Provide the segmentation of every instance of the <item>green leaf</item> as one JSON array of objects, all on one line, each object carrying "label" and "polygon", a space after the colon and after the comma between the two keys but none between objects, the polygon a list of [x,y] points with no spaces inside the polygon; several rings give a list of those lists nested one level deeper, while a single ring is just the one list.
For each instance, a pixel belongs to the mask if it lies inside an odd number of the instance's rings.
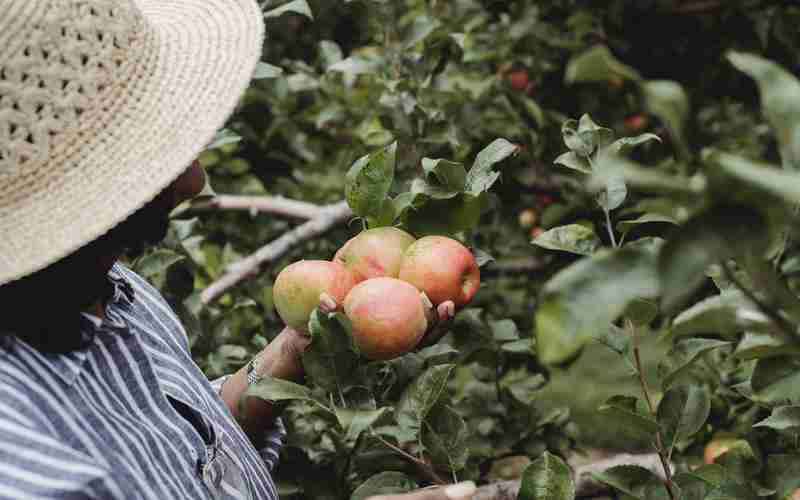
[{"label": "green leaf", "polygon": [[337,418],[341,426],[346,432],[345,439],[352,440],[357,439],[360,434],[386,417],[391,414],[392,410],[388,407],[382,407],[375,410],[339,408],[335,409]]},{"label": "green leaf", "polygon": [[577,133],[595,149],[606,147],[610,145],[614,139],[614,131],[608,128],[600,126],[593,121],[589,114],[583,114],[580,119],[578,125]]},{"label": "green leaf", "polygon": [[418,487],[417,483],[411,478],[404,473],[393,471],[385,471],[372,476],[359,486],[351,495],[350,500],[367,500],[370,496],[387,495],[410,492]]},{"label": "green leaf", "polygon": [[148,279],[166,272],[168,268],[186,258],[184,255],[165,249],[158,249],[143,256],[137,260],[133,266],[134,271],[143,277]]},{"label": "green leaf", "polygon": [[625,180],[624,166],[605,150],[597,155],[597,160],[594,166],[594,172],[597,179],[603,179],[604,184],[597,197],[597,201],[601,208],[607,211],[611,211],[620,207],[624,202],[627,197],[628,192]]},{"label": "green leaf", "polygon": [[648,324],[654,320],[659,311],[656,301],[636,298],[630,302],[623,315],[625,317],[629,319],[637,326],[643,326]]},{"label": "green leaf", "polygon": [[672,326],[672,334],[677,337],[700,334],[716,334],[731,337],[746,330],[769,332],[775,328],[770,320],[738,290],[727,290],[719,295],[713,296],[698,302],[674,318]]},{"label": "green leaf", "polygon": [[705,496],[704,500],[758,500],[759,496],[755,493],[749,485],[739,483],[728,480],[729,481],[724,482],[710,492]]},{"label": "green leaf", "polygon": [[737,359],[748,360],[759,359],[787,355],[800,355],[800,345],[786,344],[784,340],[777,338],[771,334],[767,333],[751,332],[745,332],[742,338],[736,348],[734,355]]},{"label": "green leaf", "polygon": [[658,478],[651,471],[640,466],[630,465],[620,465],[608,469],[601,473],[596,473],[592,475],[597,481],[607,485],[614,489],[631,497],[641,500],[648,500],[641,496],[641,491],[646,484]]},{"label": "green leaf", "polygon": [[352,375],[357,365],[358,357],[353,349],[351,337],[347,329],[347,321],[343,314],[339,313],[329,316],[321,313],[316,309],[312,312],[309,324],[309,330],[312,340],[310,344],[302,356],[302,360],[308,379],[328,391],[341,391],[352,384],[353,379]]},{"label": "green leaf", "polygon": [[[669,195],[673,198],[681,199],[682,198],[695,199],[705,191],[707,182],[703,176],[688,178],[676,175],[657,169],[646,167],[616,155],[606,154],[600,154],[596,163],[609,162],[613,161],[620,168],[626,184],[638,191]],[[593,192],[606,189],[609,174],[617,174],[617,170],[594,170],[586,188]]]},{"label": "green leaf", "polygon": [[689,97],[681,85],[673,81],[663,80],[652,80],[644,83],[642,87],[645,103],[650,112],[658,117],[663,121],[670,133],[683,158],[689,157],[685,128],[690,110]]},{"label": "green leaf", "polygon": [[706,154],[706,159],[710,162],[715,164],[725,173],[738,181],[765,192],[776,196],[784,200],[788,203],[800,203],[800,174],[793,172],[778,169],[771,165],[720,151],[714,151]]},{"label": "green leaf", "polygon": [[261,61],[257,63],[253,77],[253,79],[270,79],[280,77],[283,73],[283,68],[278,67]]},{"label": "green leaf", "polygon": [[670,368],[667,374],[663,378],[663,385],[665,389],[669,389],[678,378],[684,373],[704,354],[718,348],[730,345],[730,342],[726,342],[710,339],[697,338],[684,340],[676,343],[670,351],[667,358],[670,362]]},{"label": "green leaf", "polygon": [[490,321],[488,322],[492,332],[494,340],[500,342],[518,340],[519,338],[519,331],[514,321],[510,319],[504,319],[497,321]]},{"label": "green leaf", "polygon": [[364,217],[374,217],[379,216],[384,202],[387,198],[394,179],[397,143],[396,142],[372,154],[364,156],[355,162],[346,175],[345,193],[348,204],[355,214]]},{"label": "green leaf", "polygon": [[[562,125],[562,137],[566,146],[579,158],[589,158],[595,149],[595,144],[591,141],[591,137],[586,134],[580,134],[578,130],[579,124],[576,120],[567,120]],[[572,164],[567,166],[573,168]],[[558,158],[565,157],[563,155]]]},{"label": "green leaf", "polygon": [[427,235],[453,235],[460,232],[474,230],[478,223],[486,201],[485,194],[477,196],[467,193],[463,193],[455,197],[448,199],[428,199],[418,209],[406,211],[406,226],[410,232],[420,237]]},{"label": "green leaf", "polygon": [[447,466],[453,472],[463,469],[469,457],[468,439],[471,435],[464,419],[449,406],[438,404],[433,407],[424,422],[421,433],[421,441],[434,464]]},{"label": "green leaf", "polygon": [[653,441],[656,432],[659,430],[659,425],[651,416],[642,414],[639,410],[636,398],[627,396],[613,396],[607,400],[604,404],[599,407],[598,411],[604,418],[603,422],[615,433],[637,441]]},{"label": "green leaf", "polygon": [[569,224],[571,225],[557,227],[544,232],[532,241],[533,244],[546,249],[569,252],[580,255],[591,255],[601,246],[601,242],[592,229],[586,227],[578,224]]},{"label": "green leaf", "polygon": [[570,151],[562,154],[554,160],[554,163],[580,172],[586,174],[590,174],[592,173],[590,164],[586,158],[580,156],[573,151]]},{"label": "green leaf", "polygon": [[576,493],[571,471],[567,464],[560,458],[545,451],[543,455],[526,468],[523,474],[518,496],[518,500],[573,500]]},{"label": "green leaf", "polygon": [[319,56],[323,66],[326,70],[330,68],[330,66],[344,59],[341,47],[336,42],[329,40],[321,40],[318,45]]},{"label": "green leaf", "polygon": [[410,192],[414,195],[419,195],[437,200],[451,199],[461,194],[460,191],[454,190],[450,190],[443,186],[431,184],[420,178],[417,178],[412,181],[410,188]]},{"label": "green leaf", "polygon": [[637,218],[637,219],[621,221],[617,224],[617,230],[621,232],[625,233],[640,225],[652,223],[667,223],[677,225],[678,223],[674,218],[663,215],[651,213],[646,213]]},{"label": "green leaf", "polygon": [[541,361],[548,364],[559,363],[569,360],[588,342],[594,337],[598,329],[605,328],[622,314],[633,299],[655,296],[658,290],[658,280],[655,270],[655,257],[651,252],[633,247],[627,247],[616,251],[601,251],[588,258],[580,260],[556,274],[544,287],[540,304],[535,316],[537,347]]},{"label": "green leaf", "polygon": [[420,432],[422,424],[430,411],[439,400],[446,387],[447,381],[455,365],[451,364],[443,364],[430,367],[413,381],[404,391],[398,404],[396,412],[398,424],[408,429],[414,433]]},{"label": "green leaf", "polygon": [[288,12],[292,12],[298,14],[303,15],[313,20],[314,19],[313,14],[306,0],[294,0],[283,5],[265,12],[264,15],[265,18],[271,18],[278,17]]},{"label": "green leaf", "polygon": [[606,46],[598,45],[572,58],[567,65],[565,72],[565,82],[569,84],[580,82],[607,82],[620,79],[624,80],[641,81],[641,77],[635,69],[620,62]]},{"label": "green leaf", "polygon": [[791,500],[789,496],[793,493],[795,489],[800,488],[800,455],[793,453],[775,453],[767,456],[765,472],[766,485],[777,491],[777,497],[786,500]]},{"label": "green leaf", "polygon": [[733,256],[751,251],[757,254],[761,253],[766,243],[763,233],[753,228],[763,227],[764,221],[760,215],[748,208],[736,206],[718,206],[689,220],[681,229],[679,233],[664,246],[659,259],[659,274],[661,278],[662,308],[667,311],[673,310],[680,305],[700,287],[707,278],[705,271],[712,264],[724,261]]},{"label": "green leaf", "polygon": [[482,250],[477,248],[473,248],[472,251],[477,263],[479,267],[483,267],[488,264],[497,260],[493,256],[486,252]]},{"label": "green leaf", "polygon": [[493,171],[493,166],[502,161],[515,154],[519,151],[519,146],[501,138],[495,140],[488,146],[479,152],[474,163],[467,174],[465,182],[466,193],[477,195],[488,190],[497,179],[500,173]]},{"label": "green leaf", "polygon": [[788,356],[768,358],[758,360],[750,381],[754,400],[760,403],[772,406],[800,405],[800,358]]},{"label": "green leaf", "polygon": [[452,191],[460,192],[464,190],[466,183],[467,174],[463,164],[442,159],[438,159],[422,158],[422,166],[426,175],[433,175],[444,189]]},{"label": "green leaf", "polygon": [[670,449],[674,448],[676,444],[690,437],[698,432],[705,423],[710,413],[711,401],[708,389],[704,386],[694,384],[690,385],[683,385],[669,389],[660,402],[657,411],[657,418],[663,432],[664,444]]},{"label": "green leaf", "polygon": [[517,340],[504,343],[501,346],[501,350],[505,352],[513,353],[518,354],[532,354],[534,346],[531,338],[524,338]]},{"label": "green leaf", "polygon": [[218,131],[213,140],[205,149],[210,150],[215,149],[228,144],[232,144],[240,142],[242,139],[242,137],[229,129],[222,129]]},{"label": "green leaf", "polygon": [[615,141],[610,145],[608,147],[611,152],[615,154],[625,154],[636,146],[640,145],[653,140],[658,142],[662,142],[660,137],[651,133],[646,133],[637,136],[621,138]]},{"label": "green leaf", "polygon": [[415,16],[415,17],[404,39],[404,46],[407,50],[411,48],[423,41],[435,31],[441,24],[437,19],[424,15]]},{"label": "green leaf", "polygon": [[349,77],[354,77],[358,75],[375,73],[380,68],[382,61],[378,59],[369,59],[359,56],[352,56],[332,64],[327,69],[328,72],[339,72]]},{"label": "green leaf", "polygon": [[761,95],[762,108],[769,122],[776,134],[785,166],[800,170],[800,81],[792,74],[775,63],[752,54],[729,51],[727,55],[728,60],[738,69],[753,78],[758,85]]},{"label": "green leaf", "polygon": [[800,429],[800,406],[783,406],[774,408],[771,415],[765,419],[760,421],[753,425],[755,427],[766,427],[781,431],[791,430],[795,431]]},{"label": "green leaf", "polygon": [[515,399],[526,406],[532,405],[538,396],[540,391],[547,382],[542,374],[533,374],[524,367],[510,370],[503,375],[499,382],[500,388],[508,390]]},{"label": "green leaf", "polygon": [[266,376],[255,384],[248,386],[240,401],[240,403],[249,397],[254,397],[269,402],[299,400],[309,402],[322,409],[328,412],[332,412],[326,405],[316,399],[309,388],[286,380]]}]

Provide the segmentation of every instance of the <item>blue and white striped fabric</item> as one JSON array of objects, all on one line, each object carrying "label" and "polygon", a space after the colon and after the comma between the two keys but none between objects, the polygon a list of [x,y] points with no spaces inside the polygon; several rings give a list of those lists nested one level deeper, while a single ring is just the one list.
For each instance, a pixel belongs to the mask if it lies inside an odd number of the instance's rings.
[{"label": "blue and white striped fabric", "polygon": [[108,275],[115,288],[103,321],[85,314],[82,321],[87,347],[67,354],[44,354],[15,337],[7,337],[0,348],[0,498],[17,500],[32,499],[278,499],[270,472],[276,461],[285,431],[279,420],[275,422],[262,450],[257,451],[239,427],[217,392],[222,381],[212,385],[191,358],[184,329],[160,294],[136,274],[117,263]]}]

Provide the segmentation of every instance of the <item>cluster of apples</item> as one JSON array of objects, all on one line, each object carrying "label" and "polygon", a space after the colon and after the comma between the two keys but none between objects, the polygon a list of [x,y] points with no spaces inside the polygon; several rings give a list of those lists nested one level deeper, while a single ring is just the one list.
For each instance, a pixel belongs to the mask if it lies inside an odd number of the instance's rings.
[{"label": "cluster of apples", "polygon": [[418,239],[403,230],[393,227],[383,227],[364,231],[349,240],[337,252],[332,261],[302,260],[289,265],[279,273],[274,285],[274,301],[278,314],[287,325],[299,331],[306,331],[310,315],[326,296],[340,304],[351,323],[354,344],[365,357],[374,360],[388,360],[406,353],[415,348],[438,317],[437,306],[451,301],[454,307],[462,307],[470,302],[480,286],[480,271],[474,255],[457,240],[442,236],[428,236]]}]

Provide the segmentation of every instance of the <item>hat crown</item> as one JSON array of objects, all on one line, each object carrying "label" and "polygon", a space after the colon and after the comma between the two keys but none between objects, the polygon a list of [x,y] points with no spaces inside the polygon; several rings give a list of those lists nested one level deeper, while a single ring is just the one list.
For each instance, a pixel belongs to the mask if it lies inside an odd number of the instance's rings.
[{"label": "hat crown", "polygon": [[132,0],[6,0],[0,19],[0,182],[14,182],[15,178],[26,177],[53,155],[56,148],[67,143],[94,114],[101,113],[107,96],[112,93],[114,84],[120,84],[132,63],[131,53],[138,33],[143,27],[142,15]]}]

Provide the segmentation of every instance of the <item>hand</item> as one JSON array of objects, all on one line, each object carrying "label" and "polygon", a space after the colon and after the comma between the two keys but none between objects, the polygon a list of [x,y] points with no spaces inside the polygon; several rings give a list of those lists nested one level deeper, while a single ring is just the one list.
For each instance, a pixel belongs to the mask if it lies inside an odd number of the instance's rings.
[{"label": "hand", "polygon": [[475,483],[468,481],[444,487],[428,488],[405,494],[374,496],[367,499],[369,500],[469,500],[473,499],[476,489]]},{"label": "hand", "polygon": [[333,313],[337,311],[340,306],[334,298],[325,292],[320,293],[320,301],[319,308],[320,312],[327,314]]},{"label": "hand", "polygon": [[422,348],[435,344],[448,330],[455,315],[455,305],[453,301],[446,301],[440,304],[435,308],[425,293],[421,292],[421,296],[426,308],[426,312],[428,319],[428,329],[417,347]]},{"label": "hand", "polygon": [[259,355],[260,359],[257,369],[259,375],[265,375],[286,380],[298,380],[303,376],[304,370],[301,360],[301,356],[311,342],[310,336],[286,326]]},{"label": "hand", "polygon": [[[455,305],[453,301],[445,301],[434,308],[432,303],[423,291],[420,295],[424,305],[428,322],[428,329],[425,334],[418,347],[425,347],[433,344],[439,340],[448,329],[455,315]],[[324,291],[320,296],[320,301],[319,310],[324,313],[328,314],[338,311],[340,307],[336,300]]]}]

